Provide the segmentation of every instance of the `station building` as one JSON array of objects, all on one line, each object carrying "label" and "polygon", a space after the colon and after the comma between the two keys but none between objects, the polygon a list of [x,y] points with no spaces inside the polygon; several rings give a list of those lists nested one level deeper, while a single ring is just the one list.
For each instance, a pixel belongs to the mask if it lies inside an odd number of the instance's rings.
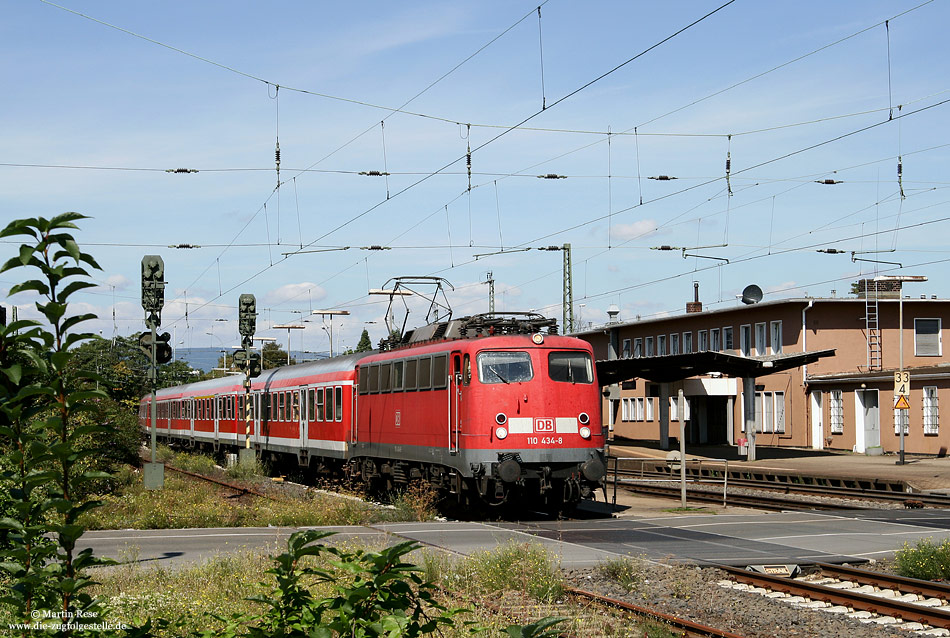
[{"label": "station building", "polygon": [[[943,334],[950,320],[950,299],[902,296],[900,281],[861,280],[857,285],[857,298],[796,298],[704,311],[697,295],[685,314],[632,322],[617,322],[576,334],[592,343],[596,359],[647,358],[661,366],[665,356],[708,351],[721,352],[755,359],[834,349],[833,356],[754,379],[755,445],[845,450],[870,454],[899,451],[899,428],[903,422],[906,453],[944,456],[950,446],[950,359],[943,351]],[[627,381],[605,393],[604,419],[616,436],[638,440],[657,440],[665,444],[680,431],[676,400],[679,388],[685,393],[685,440],[692,444],[736,443],[747,438],[742,379],[714,372],[663,385],[641,377]],[[900,342],[903,346],[903,369],[910,374],[909,410],[895,410],[894,373],[901,368]],[[661,397],[670,403],[668,409],[659,406]],[[945,412],[941,429],[941,404]]]}]

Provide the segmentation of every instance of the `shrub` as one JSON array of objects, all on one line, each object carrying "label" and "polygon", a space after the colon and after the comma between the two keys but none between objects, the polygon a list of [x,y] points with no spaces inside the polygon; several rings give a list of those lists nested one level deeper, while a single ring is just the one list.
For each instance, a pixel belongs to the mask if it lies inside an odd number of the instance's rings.
[{"label": "shrub", "polygon": [[933,537],[917,541],[916,545],[912,547],[906,541],[901,549],[896,552],[895,559],[898,571],[902,576],[928,580],[945,580],[950,579],[950,539],[943,540],[939,545],[934,543]]}]

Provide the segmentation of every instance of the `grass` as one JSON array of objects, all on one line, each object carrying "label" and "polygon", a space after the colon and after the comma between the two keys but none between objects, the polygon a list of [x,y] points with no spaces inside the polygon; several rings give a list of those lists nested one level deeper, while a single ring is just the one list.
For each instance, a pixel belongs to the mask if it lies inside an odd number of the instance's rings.
[{"label": "grass", "polygon": [[672,513],[688,513],[711,514],[716,514],[716,512],[707,508],[703,507],[680,507],[663,509],[662,511]]},{"label": "grass", "polygon": [[616,582],[629,592],[639,587],[643,582],[646,576],[642,561],[636,559],[623,557],[625,558],[610,559],[602,562],[597,565],[595,569],[602,577],[610,579]]},{"label": "grass", "polygon": [[565,581],[552,555],[540,545],[509,542],[494,549],[476,552],[452,564],[440,565],[423,563],[423,569],[448,588],[474,597],[487,596],[495,597],[503,591],[522,592],[539,602],[550,602],[564,594]]},{"label": "grass", "polygon": [[207,527],[356,525],[379,522],[418,519],[405,517],[399,509],[383,509],[362,501],[309,491],[295,497],[287,496],[275,501],[246,494],[236,499],[232,490],[168,472],[163,490],[150,491],[144,489],[140,473],[135,470],[127,469],[120,473],[117,492],[101,497],[103,506],[84,513],[79,522],[88,529],[157,529]]}]

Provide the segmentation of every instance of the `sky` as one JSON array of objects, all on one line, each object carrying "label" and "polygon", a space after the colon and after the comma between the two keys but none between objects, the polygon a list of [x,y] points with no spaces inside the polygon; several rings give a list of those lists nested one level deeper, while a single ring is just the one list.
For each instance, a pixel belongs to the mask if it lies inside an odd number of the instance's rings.
[{"label": "sky", "polygon": [[[103,267],[92,275],[98,286],[74,296],[73,310],[98,314],[89,328],[107,337],[141,332],[140,261],[146,253],[163,256],[167,285],[162,324],[179,348],[237,346],[237,299],[244,292],[257,296],[258,334],[285,344],[290,331],[271,327],[295,322],[293,350],[327,352],[330,321],[312,310],[346,310],[333,323],[334,351],[355,346],[364,327],[375,342],[386,333],[387,298],[367,294],[399,276],[440,276],[455,317],[487,311],[491,272],[497,312],[531,311],[562,319],[563,252],[537,249],[571,244],[575,327],[603,325],[612,304],[625,322],[683,312],[697,281],[705,308],[730,307],[748,284],[760,285],[767,299],[846,296],[853,281],[877,274],[927,275],[927,284],[908,284],[907,293],[950,297],[950,245],[950,60],[945,29],[950,13],[946,1],[734,2],[536,2],[155,3],[7,0],[0,23],[0,64],[6,92],[0,108],[0,221],[77,211],[85,215],[75,238]],[[406,327],[425,324],[426,303],[412,298]],[[34,299],[23,294],[4,300],[30,318]],[[3,295],[18,281],[15,271],[0,275]],[[0,242],[3,260],[17,253],[19,241]]]}]

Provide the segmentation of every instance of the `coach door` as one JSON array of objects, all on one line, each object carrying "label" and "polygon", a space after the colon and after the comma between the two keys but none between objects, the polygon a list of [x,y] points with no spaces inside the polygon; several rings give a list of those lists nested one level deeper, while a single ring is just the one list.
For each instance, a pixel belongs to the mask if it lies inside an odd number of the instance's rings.
[{"label": "coach door", "polygon": [[306,448],[307,444],[308,421],[307,414],[308,409],[307,400],[307,388],[294,390],[292,402],[292,415],[299,425],[299,446],[301,449]]}]

